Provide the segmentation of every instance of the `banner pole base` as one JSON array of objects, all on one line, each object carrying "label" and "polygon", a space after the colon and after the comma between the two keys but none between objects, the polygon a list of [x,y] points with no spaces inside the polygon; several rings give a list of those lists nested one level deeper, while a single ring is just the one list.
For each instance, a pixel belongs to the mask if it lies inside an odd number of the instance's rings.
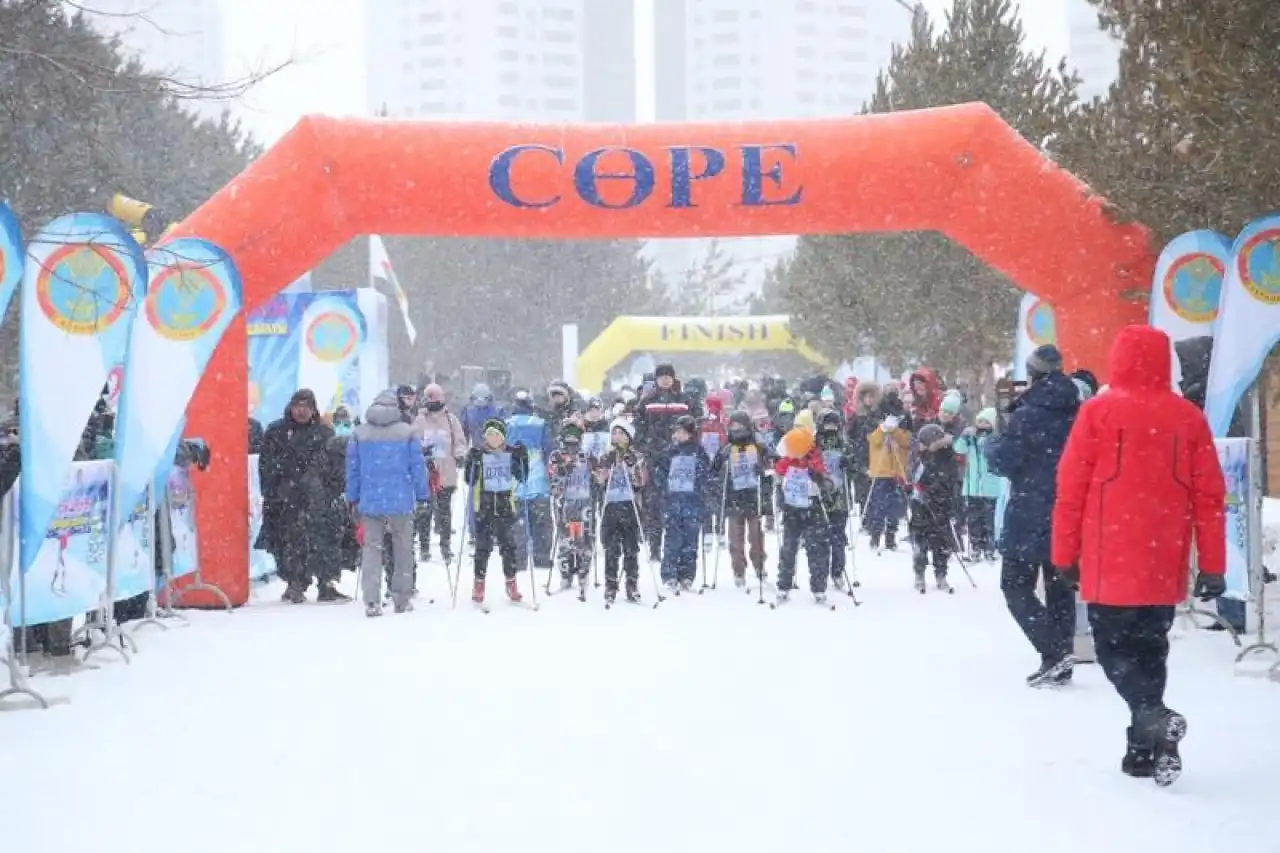
[{"label": "banner pole base", "polygon": [[121,631],[109,606],[102,608],[101,624],[96,627],[101,636],[94,641],[91,630],[87,632],[91,642],[82,659],[87,662],[89,658],[99,651],[111,651],[117,653],[125,663],[131,663],[131,653],[137,654],[137,647],[130,636]]},{"label": "banner pole base", "polygon": [[[1259,579],[1258,594],[1254,597],[1255,605],[1257,626],[1255,642],[1241,649],[1234,662],[1239,663],[1250,655],[1268,653],[1280,658],[1280,648],[1267,640],[1266,605],[1266,582],[1264,577]],[[1275,674],[1280,666],[1279,660],[1277,666],[1272,668],[1271,673]]]},{"label": "banner pole base", "polygon": [[1196,607],[1196,599],[1188,598],[1178,610],[1178,620],[1189,624],[1192,629],[1199,630],[1200,624],[1196,621],[1196,617],[1203,617],[1221,626],[1229,635],[1235,646],[1239,648],[1243,646],[1240,634],[1234,627],[1215,612],[1210,611]]},{"label": "banner pole base", "polygon": [[169,607],[181,606],[180,603],[185,594],[198,591],[211,593],[219,602],[222,608],[229,614],[234,613],[234,606],[229,597],[217,585],[206,583],[203,579],[201,572],[197,571],[192,575],[192,582],[181,587],[170,586],[167,591]]},{"label": "banner pole base", "polygon": [[0,691],[0,704],[14,697],[25,697],[33,701],[40,710],[47,710],[51,707],[51,703],[42,694],[31,687],[25,672],[18,662],[18,656],[13,646],[13,632],[10,630],[6,645],[5,663],[9,681],[9,687]]},{"label": "banner pole base", "polygon": [[169,631],[169,626],[160,621],[157,615],[156,598],[154,594],[148,596],[146,611],[146,615],[141,619],[130,629],[130,633],[137,633],[140,629],[149,625],[157,627],[164,632]]}]

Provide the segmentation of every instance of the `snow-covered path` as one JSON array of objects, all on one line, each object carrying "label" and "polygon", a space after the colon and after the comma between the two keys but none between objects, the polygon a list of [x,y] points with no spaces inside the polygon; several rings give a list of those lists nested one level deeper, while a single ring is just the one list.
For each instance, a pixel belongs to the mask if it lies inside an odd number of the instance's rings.
[{"label": "snow-covered path", "polygon": [[237,853],[608,851],[872,851],[879,853],[1123,850],[1200,853],[1226,846],[1248,853],[1280,850],[1280,824],[1273,817],[1280,776],[1280,687],[1232,673],[1229,641],[1204,633],[1175,642],[1169,700],[1190,719],[1183,778],[1170,790],[1118,774],[1126,713],[1095,666],[1081,667],[1071,689],[1034,692],[1022,680],[1037,662],[1004,609],[994,566],[980,567],[974,591],[957,571],[955,596],[913,593],[906,553],[861,558],[864,606],[828,612],[801,599],[775,612],[732,589],[724,560],[719,591],[669,600],[657,610],[556,596],[535,613],[495,603],[487,617],[463,603],[450,613],[441,566],[424,567],[422,607],[411,615],[366,621],[358,605],[288,607],[272,603],[275,588],[236,614],[194,613],[192,628],[139,635],[142,650],[130,667],[101,658],[101,670],[36,683],[74,701],[53,711],[0,714],[0,849],[8,851]]}]

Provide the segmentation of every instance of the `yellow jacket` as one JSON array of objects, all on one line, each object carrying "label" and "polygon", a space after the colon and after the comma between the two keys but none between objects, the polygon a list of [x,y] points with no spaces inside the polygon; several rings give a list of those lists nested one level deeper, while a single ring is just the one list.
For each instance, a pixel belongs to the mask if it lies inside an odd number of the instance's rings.
[{"label": "yellow jacket", "polygon": [[896,478],[907,479],[908,450],[910,445],[910,433],[900,427],[887,434],[882,428],[878,427],[868,435],[869,449],[869,477],[874,478]]}]

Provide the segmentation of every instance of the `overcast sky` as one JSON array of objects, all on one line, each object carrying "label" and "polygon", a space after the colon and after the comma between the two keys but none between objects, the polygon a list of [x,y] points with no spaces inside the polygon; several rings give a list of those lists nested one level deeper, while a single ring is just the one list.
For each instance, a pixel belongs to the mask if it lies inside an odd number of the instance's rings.
[{"label": "overcast sky", "polygon": [[[255,88],[241,103],[239,111],[248,126],[262,141],[272,141],[286,130],[303,114],[357,115],[365,113],[362,0],[221,0],[224,12],[229,75],[235,78],[292,57],[296,63]],[[1030,38],[1054,57],[1061,56],[1066,44],[1060,0],[1036,0],[1024,4],[1023,19]],[[651,41],[652,0],[635,0],[640,4],[638,41]],[[931,12],[940,18],[951,0],[923,0]],[[884,14],[907,15],[893,0],[878,0],[885,5]],[[639,93],[641,113],[653,96],[642,87]],[[653,73],[642,64],[638,70],[642,80]],[[595,2],[624,2],[620,0],[591,0]]]}]

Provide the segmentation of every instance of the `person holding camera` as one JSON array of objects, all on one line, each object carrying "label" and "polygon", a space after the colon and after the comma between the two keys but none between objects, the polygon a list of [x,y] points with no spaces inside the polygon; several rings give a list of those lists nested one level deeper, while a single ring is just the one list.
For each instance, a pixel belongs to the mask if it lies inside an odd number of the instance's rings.
[{"label": "person holding camera", "polygon": [[1059,465],[1056,502],[1053,513],[1052,562],[1059,572],[1077,581],[1088,608],[1097,661],[1131,712],[1126,751],[1120,767],[1124,773],[1169,785],[1182,772],[1178,744],[1188,728],[1184,716],[1164,706],[1169,640],[1176,608],[1186,597],[1193,543],[1199,562],[1194,594],[1205,602],[1225,593],[1225,483],[1210,429],[1200,409],[1171,390],[1171,348],[1167,334],[1149,326],[1129,326],[1120,333],[1112,347],[1108,391],[1084,404]]},{"label": "person holding camera", "polygon": [[[1032,687],[1061,686],[1071,681],[1074,664],[1075,594],[1071,582],[1050,563],[1050,520],[1054,505],[1058,465],[1079,409],[1079,393],[1074,382],[1063,373],[1062,356],[1054,345],[1042,345],[1031,353],[1026,365],[1030,384],[1019,395],[998,394],[998,402],[1008,419],[1001,433],[989,438],[984,448],[990,473],[1010,481],[1000,544],[1002,559],[1001,586],[1010,613],[1040,656],[1040,665],[1026,680]],[[1043,576],[1045,601],[1037,598],[1037,582]]]}]

